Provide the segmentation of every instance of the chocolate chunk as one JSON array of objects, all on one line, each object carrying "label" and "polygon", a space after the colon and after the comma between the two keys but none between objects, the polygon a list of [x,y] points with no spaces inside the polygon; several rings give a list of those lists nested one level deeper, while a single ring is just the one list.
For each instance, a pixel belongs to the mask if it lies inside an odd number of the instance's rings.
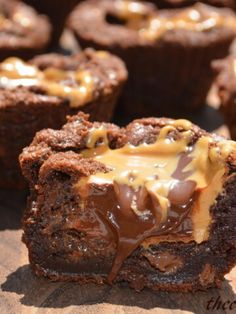
[{"label": "chocolate chunk", "polygon": [[193,181],[189,180],[187,181],[182,181],[176,182],[169,192],[168,198],[173,205],[177,205],[178,206],[187,204],[191,198],[195,190],[197,184]]}]

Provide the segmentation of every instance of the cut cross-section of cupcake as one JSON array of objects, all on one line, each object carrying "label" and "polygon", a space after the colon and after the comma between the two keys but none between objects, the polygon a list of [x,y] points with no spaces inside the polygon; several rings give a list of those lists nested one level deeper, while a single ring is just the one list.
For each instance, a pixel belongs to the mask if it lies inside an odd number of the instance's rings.
[{"label": "cut cross-section of cupcake", "polygon": [[93,47],[107,50],[119,56],[125,61],[129,71],[129,78],[122,97],[121,108],[122,114],[126,113],[131,117],[166,115],[175,115],[180,112],[185,114],[204,106],[206,101],[206,96],[211,86],[214,77],[210,64],[212,60],[226,56],[230,45],[235,35],[236,25],[236,17],[233,11],[229,9],[213,7],[199,3],[185,8],[175,9],[157,10],[154,4],[142,1],[119,0],[102,0],[98,2],[94,0],[87,0],[78,5],[69,19],[69,24],[82,47]]},{"label": "cut cross-section of cupcake", "polygon": [[137,290],[147,287],[158,289],[184,291],[202,289],[219,285],[225,275],[236,263],[235,203],[236,171],[236,143],[207,133],[186,120],[157,119],[153,118],[135,120],[125,128],[120,128],[112,124],[89,122],[83,113],[70,118],[67,124],[60,131],[44,130],[38,133],[29,147],[24,150],[20,158],[23,173],[31,185],[31,194],[29,206],[24,215],[24,240],[29,250],[30,262],[35,273],[53,280],[73,280],[81,282],[113,282],[126,281]]},{"label": "cut cross-section of cupcake", "polygon": [[59,128],[67,121],[65,116],[75,114],[80,110],[91,114],[92,120],[105,121],[111,119],[115,104],[127,76],[127,71],[122,61],[108,53],[102,51],[86,50],[76,55],[68,56],[64,56],[57,54],[49,54],[36,57],[29,62],[25,62],[20,59],[13,57],[7,59],[0,64],[0,119],[1,123],[0,130],[0,187],[16,187],[23,184],[23,179],[19,170],[18,157],[24,147],[30,144],[36,132],[46,127]]}]

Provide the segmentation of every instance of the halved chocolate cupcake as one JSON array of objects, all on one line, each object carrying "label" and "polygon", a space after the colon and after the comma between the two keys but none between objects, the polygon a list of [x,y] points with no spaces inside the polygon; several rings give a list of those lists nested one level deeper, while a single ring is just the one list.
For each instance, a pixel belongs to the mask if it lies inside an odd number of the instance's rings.
[{"label": "halved chocolate cupcake", "polygon": [[80,114],[70,118],[65,126],[60,130],[44,130],[38,133],[29,147],[24,149],[20,157],[22,170],[31,187],[31,195],[24,216],[24,232],[23,239],[29,250],[29,258],[34,273],[52,280],[70,280],[82,283],[127,282],[137,290],[147,287],[155,290],[184,291],[191,291],[219,286],[224,276],[236,264],[236,193],[236,143],[207,133],[186,120],[159,119],[151,118],[135,120],[125,128],[120,128],[112,124],[93,122],[89,122],[87,115]]},{"label": "halved chocolate cupcake", "polygon": [[161,114],[170,114],[182,112],[188,112],[201,107],[205,104],[205,99],[214,77],[210,65],[212,60],[226,55],[230,44],[235,36],[236,26],[236,16],[231,10],[215,8],[203,4],[199,4],[183,9],[157,10],[149,3],[145,2],[118,0],[113,1],[105,0],[97,1],[87,0],[77,7],[71,17],[69,24],[82,47],[90,46],[111,51],[119,56],[126,62],[129,72],[129,79],[122,99],[123,103],[122,114],[126,113],[132,116],[143,116]]},{"label": "halved chocolate cupcake", "polygon": [[33,59],[28,64],[17,58],[9,58],[0,64],[0,183],[0,187],[20,187],[25,183],[19,169],[18,161],[18,157],[23,147],[29,144],[37,131],[48,127],[59,128],[65,123],[67,114],[74,114],[81,110],[85,112],[90,113],[92,118],[101,121],[106,121],[111,118],[117,98],[126,79],[127,73],[123,62],[116,57],[104,52],[98,52],[88,49],[81,53],[71,56],[64,56],[56,54],[51,54],[39,56]]},{"label": "halved chocolate cupcake", "polygon": [[35,55],[43,52],[47,49],[51,34],[51,27],[48,19],[44,16],[39,14],[33,9],[20,1],[8,0],[0,0],[0,61],[12,55],[26,59],[33,57]]},{"label": "halved chocolate cupcake", "polygon": [[53,30],[50,43],[52,47],[53,46],[57,45],[61,35],[64,29],[65,23],[68,16],[73,9],[81,0],[24,0],[24,3],[25,2],[32,6],[36,8],[37,11],[44,14],[48,16],[53,27]]},{"label": "halved chocolate cupcake", "polygon": [[218,60],[214,61],[212,65],[218,76],[216,81],[216,85],[218,90],[218,95],[220,99],[221,106],[220,107],[221,113],[223,114],[225,122],[229,129],[232,139],[236,140],[236,56],[232,55],[222,60]]}]

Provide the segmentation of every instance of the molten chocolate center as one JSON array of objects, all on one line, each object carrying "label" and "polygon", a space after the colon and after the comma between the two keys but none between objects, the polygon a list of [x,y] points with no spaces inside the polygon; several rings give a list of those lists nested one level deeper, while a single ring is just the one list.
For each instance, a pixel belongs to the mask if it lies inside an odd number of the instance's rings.
[{"label": "molten chocolate center", "polygon": [[[220,142],[213,146],[213,139],[208,136],[202,136],[194,143],[192,139],[191,123],[185,120],[177,120],[171,122],[166,126],[162,128],[155,143],[136,146],[128,144],[118,149],[110,149],[108,144],[107,131],[103,127],[91,129],[87,143],[88,148],[80,153],[85,158],[91,158],[107,165],[107,172],[100,172],[79,181],[76,185],[79,194],[84,203],[83,207],[93,208],[95,214],[99,215],[104,224],[102,229],[107,231],[105,238],[109,243],[112,229],[117,239],[117,252],[109,278],[109,282],[113,281],[124,261],[139,245],[146,245],[147,241],[158,243],[162,241],[195,241],[199,243],[208,239],[211,219],[209,210],[217,195],[223,190],[223,178],[226,171],[225,159],[235,148],[231,141],[227,147]],[[169,135],[181,129],[176,139]]]}]

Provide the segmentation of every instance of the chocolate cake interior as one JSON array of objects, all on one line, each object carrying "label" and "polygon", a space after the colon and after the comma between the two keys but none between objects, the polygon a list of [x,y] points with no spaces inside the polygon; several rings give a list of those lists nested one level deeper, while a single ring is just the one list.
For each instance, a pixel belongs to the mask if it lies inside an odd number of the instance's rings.
[{"label": "chocolate cake interior", "polygon": [[29,249],[30,260],[36,274],[47,276],[54,280],[71,280],[101,282],[128,281],[137,291],[145,286],[155,289],[182,290],[195,290],[218,285],[227,271],[234,265],[236,259],[235,246],[235,197],[233,191],[236,185],[235,174],[235,161],[232,156],[235,151],[235,143],[212,137],[185,120],[151,119],[136,120],[124,130],[108,124],[90,124],[80,118],[68,123],[61,132],[44,131],[36,137],[31,147],[25,151],[21,157],[22,168],[32,185],[32,192],[29,207],[25,214],[24,231],[24,240]]}]

